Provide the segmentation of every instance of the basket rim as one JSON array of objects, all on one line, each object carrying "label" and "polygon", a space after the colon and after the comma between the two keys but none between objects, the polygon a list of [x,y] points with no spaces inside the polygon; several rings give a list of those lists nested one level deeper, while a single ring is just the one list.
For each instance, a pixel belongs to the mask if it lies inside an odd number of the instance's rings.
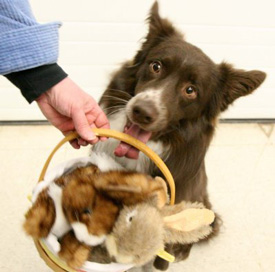
[{"label": "basket rim", "polygon": [[[110,129],[90,128],[96,136],[100,136],[113,138],[127,143],[138,149],[151,159],[163,174],[169,186],[170,192],[170,205],[173,205],[175,202],[175,182],[172,175],[170,171],[166,165],[160,157],[150,148],[145,144],[139,140],[125,133]],[[75,139],[79,137],[79,134],[76,132],[72,132],[67,135],[57,144],[48,157],[43,167],[39,177],[38,182],[43,181],[45,174],[52,159],[55,154],[65,143]]]},{"label": "basket rim", "polygon": [[[53,271],[60,272],[85,272],[89,270],[90,269],[94,269],[99,271],[97,272],[109,272],[121,270],[126,270],[131,268],[135,265],[127,264],[113,263],[105,264],[87,261],[86,267],[85,265],[79,269],[75,269],[71,268],[63,261],[48,247],[47,242],[43,239],[34,239],[34,241],[35,245],[39,252],[40,256],[50,268],[55,269],[57,269]],[[97,266],[95,267],[87,267],[91,265]]]},{"label": "basket rim", "polygon": [[[142,152],[153,161],[163,174],[170,188],[170,205],[173,205],[175,201],[175,183],[172,175],[170,171],[166,165],[160,157],[152,150],[145,144],[137,139],[129,135],[115,130],[107,129],[91,128],[95,135],[98,136],[110,137],[128,143]],[[59,257],[55,256],[45,244],[39,239],[33,239],[40,256],[50,268],[57,272],[84,272],[81,269],[75,270],[67,266]],[[79,137],[78,132],[72,132],[66,136],[57,144],[48,157],[43,167],[39,178],[38,183],[43,181],[49,165],[52,159],[55,154],[65,143],[70,141]],[[109,266],[117,263],[110,263]],[[106,264],[99,264],[106,267]],[[129,269],[129,267],[124,269]]]}]

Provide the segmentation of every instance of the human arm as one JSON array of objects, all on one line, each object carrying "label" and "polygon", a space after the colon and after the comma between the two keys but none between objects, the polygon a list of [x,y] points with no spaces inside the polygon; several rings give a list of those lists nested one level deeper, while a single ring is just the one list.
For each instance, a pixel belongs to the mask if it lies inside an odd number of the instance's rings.
[{"label": "human arm", "polygon": [[56,63],[58,57],[59,37],[58,30],[61,25],[61,22],[52,22],[43,24],[39,24],[33,15],[28,0],[0,0],[0,74],[4,75],[45,65]]},{"label": "human arm", "polygon": [[[78,142],[72,143],[74,147],[79,148],[79,144],[84,145],[88,143],[93,143],[98,140],[91,132],[89,126],[108,127],[108,120],[93,98],[87,94],[71,80],[67,78],[67,74],[56,63],[58,55],[58,28],[61,23],[38,24],[32,14],[29,4],[27,0],[1,0],[0,3],[0,74],[4,75],[15,85],[19,88],[26,99],[30,103],[36,99],[41,110],[48,120],[65,134],[72,130],[76,129],[81,137]],[[77,114],[75,109],[79,109]]]}]

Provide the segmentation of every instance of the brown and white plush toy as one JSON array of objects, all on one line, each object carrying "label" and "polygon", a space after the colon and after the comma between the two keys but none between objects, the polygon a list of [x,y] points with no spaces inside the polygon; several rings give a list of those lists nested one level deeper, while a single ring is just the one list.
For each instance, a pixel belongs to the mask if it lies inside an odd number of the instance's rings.
[{"label": "brown and white plush toy", "polygon": [[[108,159],[105,155],[92,153],[94,154],[84,163],[72,163],[62,168],[62,171],[58,170],[58,174],[51,176],[46,176],[44,181],[37,186],[33,200],[33,205],[26,214],[26,219],[24,225],[25,231],[31,236],[38,239],[43,238],[54,240],[56,238],[55,245],[59,256],[65,260],[70,267],[80,267],[87,259],[92,247],[103,243],[106,238],[106,235],[110,233],[117,218],[122,205],[130,205],[139,203],[163,191],[164,181],[159,178],[154,179],[147,175],[131,171],[126,171],[110,158]],[[56,241],[60,239],[60,244]]]}]

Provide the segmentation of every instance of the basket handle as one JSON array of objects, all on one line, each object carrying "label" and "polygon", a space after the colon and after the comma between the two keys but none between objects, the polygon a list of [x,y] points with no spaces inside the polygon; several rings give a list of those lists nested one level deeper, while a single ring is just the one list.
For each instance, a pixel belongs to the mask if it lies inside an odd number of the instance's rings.
[{"label": "basket handle", "polygon": [[[124,142],[131,145],[141,151],[153,161],[163,174],[167,181],[170,188],[170,193],[171,195],[170,200],[170,204],[173,205],[175,201],[175,185],[174,180],[169,170],[165,164],[159,156],[145,144],[137,139],[129,135],[115,130],[98,128],[93,128],[92,130],[96,136],[110,137]],[[49,156],[46,161],[44,165],[39,178],[39,182],[43,180],[46,172],[51,161],[54,155],[59,148],[65,143],[74,139],[78,138],[80,136],[76,132],[72,132],[66,136],[58,143]]]}]

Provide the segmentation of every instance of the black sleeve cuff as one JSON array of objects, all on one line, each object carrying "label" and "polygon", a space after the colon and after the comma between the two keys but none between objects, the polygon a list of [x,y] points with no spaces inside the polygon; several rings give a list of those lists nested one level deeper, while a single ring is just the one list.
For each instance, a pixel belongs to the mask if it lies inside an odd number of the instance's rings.
[{"label": "black sleeve cuff", "polygon": [[6,78],[10,81],[17,87],[19,88],[22,94],[29,103],[31,103],[38,98],[41,94],[45,92],[55,85],[68,76],[63,70],[60,66],[55,63],[55,64],[46,65],[26,70],[12,73],[5,75]]}]

